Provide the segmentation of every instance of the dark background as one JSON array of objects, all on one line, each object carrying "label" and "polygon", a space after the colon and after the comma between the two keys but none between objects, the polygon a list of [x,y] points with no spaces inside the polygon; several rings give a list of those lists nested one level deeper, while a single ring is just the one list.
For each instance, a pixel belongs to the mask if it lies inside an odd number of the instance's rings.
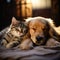
[{"label": "dark background", "polygon": [[[7,3],[6,0],[0,0],[0,30],[1,30],[6,27],[11,23],[11,19],[13,15],[14,16],[18,19],[20,17],[17,17],[16,12],[16,5],[15,0],[11,0],[11,2]],[[60,0],[51,0],[51,8],[46,9],[48,8],[45,9],[38,9],[32,10],[32,15],[33,17],[37,16],[41,16],[51,18],[55,21],[56,26],[59,26],[60,24],[60,8],[59,3],[60,5]]]}]

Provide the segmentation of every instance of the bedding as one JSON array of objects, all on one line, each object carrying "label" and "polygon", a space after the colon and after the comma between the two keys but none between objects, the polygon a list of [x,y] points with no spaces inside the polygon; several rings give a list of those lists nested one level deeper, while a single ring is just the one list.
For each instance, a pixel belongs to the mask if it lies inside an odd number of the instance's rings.
[{"label": "bedding", "polygon": [[[1,46],[0,47],[0,60],[60,60],[60,46],[50,46],[52,47],[44,46],[37,46],[30,50],[21,50],[18,48],[17,47],[13,48],[7,49]],[[6,30],[7,32],[8,26],[7,28],[1,31],[0,34],[0,40],[1,42],[1,38],[4,34]]]},{"label": "bedding", "polygon": [[5,49],[7,48],[0,47],[0,59],[3,60],[60,60],[60,47],[48,47],[44,46],[46,47],[42,46],[39,46],[35,47],[33,49],[29,50],[22,50],[14,48],[10,49]]}]

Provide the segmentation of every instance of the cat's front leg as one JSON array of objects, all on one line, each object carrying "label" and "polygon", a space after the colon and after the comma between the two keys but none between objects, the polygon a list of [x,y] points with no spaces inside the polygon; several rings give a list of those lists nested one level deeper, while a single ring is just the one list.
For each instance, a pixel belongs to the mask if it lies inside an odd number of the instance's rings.
[{"label": "cat's front leg", "polygon": [[6,45],[6,48],[12,48],[17,46],[21,43],[18,41],[11,41],[10,43]]}]

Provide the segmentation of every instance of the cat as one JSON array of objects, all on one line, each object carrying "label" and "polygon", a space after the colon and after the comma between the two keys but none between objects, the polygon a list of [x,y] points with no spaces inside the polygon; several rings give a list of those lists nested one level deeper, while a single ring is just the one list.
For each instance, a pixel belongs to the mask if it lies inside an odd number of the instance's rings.
[{"label": "cat", "polygon": [[15,47],[21,43],[21,41],[25,35],[28,31],[28,27],[23,23],[25,22],[21,22],[19,21],[14,17],[13,16],[12,21],[9,27],[6,32],[2,38],[1,43],[1,45],[7,48],[11,48]]}]

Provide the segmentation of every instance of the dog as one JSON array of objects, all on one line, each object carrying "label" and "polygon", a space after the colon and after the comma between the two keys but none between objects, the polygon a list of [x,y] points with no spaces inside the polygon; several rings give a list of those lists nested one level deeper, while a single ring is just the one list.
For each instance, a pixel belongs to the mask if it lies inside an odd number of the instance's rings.
[{"label": "dog", "polygon": [[[60,26],[58,27],[56,27],[52,19],[49,18],[45,18],[45,17],[32,17],[32,18],[25,19],[26,20],[26,23],[29,26],[29,31],[31,36],[31,39],[35,45],[36,44],[36,45],[46,45],[46,46],[54,46],[57,45],[57,44],[60,45],[60,42],[59,42],[60,41]],[[52,44],[52,41],[54,44]],[[51,41],[51,43],[49,43]],[[54,41],[54,42],[53,41]]]}]

